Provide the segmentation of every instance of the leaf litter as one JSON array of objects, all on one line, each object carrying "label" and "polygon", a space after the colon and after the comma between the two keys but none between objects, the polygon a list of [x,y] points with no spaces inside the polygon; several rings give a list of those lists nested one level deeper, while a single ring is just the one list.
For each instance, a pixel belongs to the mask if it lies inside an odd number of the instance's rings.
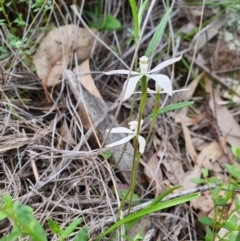
[{"label": "leaf litter", "polygon": [[[1,194],[12,193],[15,198],[32,207],[44,225],[48,216],[65,224],[70,220],[83,216],[92,240],[100,230],[105,228],[105,221],[115,216],[118,208],[116,196],[110,187],[120,184],[128,186],[133,148],[131,143],[127,144],[125,151],[120,147],[112,150],[113,154],[109,160],[103,160],[97,151],[105,137],[105,129],[109,128],[114,119],[112,115],[118,105],[118,99],[125,79],[103,76],[92,72],[118,68],[121,63],[117,62],[112,51],[97,48],[98,38],[92,35],[87,28],[71,24],[52,29],[41,42],[33,58],[38,78],[37,80],[27,68],[11,70],[14,75],[8,75],[7,61],[2,61],[1,82],[6,84],[3,89],[6,97],[3,97],[0,146],[1,160]],[[238,92],[238,86],[225,83],[226,73],[216,72],[211,74],[195,63],[192,70],[194,74],[190,79],[189,90],[161,102],[169,104],[185,100],[195,100],[195,105],[176,111],[170,112],[158,117],[154,131],[141,161],[142,165],[139,170],[136,192],[142,202],[150,199],[176,184],[181,184],[184,191],[198,186],[191,182],[191,178],[200,178],[204,167],[209,168],[211,177],[220,177],[225,183],[228,178],[221,165],[232,162],[232,155],[228,146],[234,144],[240,147],[238,109],[236,105],[221,105],[227,99],[231,103],[232,90]],[[213,205],[209,191],[201,192],[201,197],[191,202],[190,206],[183,205],[149,216],[144,225],[146,229],[142,236],[153,226],[157,231],[156,236],[161,240],[178,240],[200,234],[195,225],[198,216],[205,215],[211,217]],[[235,54],[219,47],[223,43],[219,34],[225,21],[211,22],[211,40],[201,36],[197,59],[203,58],[206,69],[211,62],[215,68],[225,60],[229,64],[225,69],[231,69],[237,65],[227,58]],[[107,38],[101,37],[106,46],[117,44],[118,52],[123,53],[122,60],[130,66],[134,48],[129,48],[123,44],[127,39],[127,35],[120,31],[113,34],[106,33]],[[180,49],[185,51],[184,58],[189,62],[194,61],[190,51],[196,42],[197,33],[193,40],[180,42]],[[122,106],[120,116],[116,120],[114,126],[126,123],[129,112],[130,100]],[[193,22],[180,12],[178,17],[184,17],[192,27],[199,25],[197,20],[202,13],[194,10],[187,5],[195,20]],[[214,11],[209,7],[204,16],[208,19]],[[185,72],[177,68],[175,72],[183,75],[181,80],[186,80]],[[151,113],[153,103],[149,100],[147,114]],[[181,81],[174,80],[175,87],[183,87]],[[231,79],[238,79],[239,74],[237,69]],[[145,52],[144,44],[140,47],[139,52]],[[50,103],[43,94],[51,95]],[[111,143],[114,137],[110,136],[107,142]],[[211,53],[206,54],[206,49],[210,49]],[[169,43],[164,38],[163,45]],[[223,82],[228,86],[228,90],[224,87]],[[44,92],[38,81],[44,86]],[[107,100],[110,104],[110,109],[106,104]],[[172,25],[177,26],[172,18]],[[229,207],[234,203],[230,200]],[[179,27],[185,26],[179,22]],[[19,56],[16,60],[21,63]],[[127,22],[124,26],[130,27]],[[218,49],[222,54],[217,54]],[[156,8],[155,13],[160,9]]]}]

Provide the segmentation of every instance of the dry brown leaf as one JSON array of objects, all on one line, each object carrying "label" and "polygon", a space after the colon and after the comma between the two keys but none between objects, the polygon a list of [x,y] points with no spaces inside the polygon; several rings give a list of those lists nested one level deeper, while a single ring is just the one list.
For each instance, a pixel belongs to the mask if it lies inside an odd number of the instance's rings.
[{"label": "dry brown leaf", "polygon": [[[89,131],[92,130],[91,134],[86,133],[85,138],[88,134],[89,138],[91,136],[93,141],[100,146],[102,142],[106,136],[106,130],[114,123],[113,127],[119,127],[119,126],[114,119],[108,112],[108,108],[102,98],[98,98],[93,95],[81,85],[73,72],[69,70],[65,70],[65,72],[69,86],[75,98],[78,102],[78,112],[80,116],[82,123],[85,129]],[[113,154],[111,158],[112,163],[116,164],[116,167],[118,167],[119,173],[123,181],[128,184],[130,179],[130,172],[132,165],[132,153],[134,152],[132,144],[129,141],[125,146],[124,152],[122,147],[117,147]],[[119,140],[127,136],[126,134],[120,133],[118,135],[110,134],[107,139],[105,144],[109,144]]]},{"label": "dry brown leaf", "polygon": [[67,124],[66,120],[64,118],[64,122],[63,120],[61,127],[59,129],[60,135],[64,140],[65,141],[70,145],[76,145],[76,143],[72,136]]},{"label": "dry brown leaf", "polygon": [[205,140],[200,137],[195,136],[195,137],[192,138],[192,142],[194,146],[197,151],[201,151],[209,145],[209,143],[205,141]]},{"label": "dry brown leaf", "polygon": [[[217,123],[221,131],[224,135],[227,134],[227,141],[230,145],[234,145],[238,147],[240,147],[240,127],[226,106],[224,106],[217,104],[221,101],[220,95],[218,91],[214,89],[212,89],[212,82],[207,78],[205,78],[206,86],[206,90],[211,94],[211,98],[209,102],[210,107],[217,121]],[[214,93],[214,94],[211,93],[215,92]]]},{"label": "dry brown leaf", "polygon": [[159,159],[157,155],[157,153],[154,153],[147,163],[141,162],[143,164],[144,168],[144,174],[145,174],[147,178],[149,183],[150,183],[152,188],[154,191],[155,196],[159,195],[164,190],[164,185],[161,185],[162,181],[163,183],[163,178],[161,169],[159,168],[158,167],[157,173],[155,173],[158,166],[158,163]]},{"label": "dry brown leaf", "polygon": [[196,163],[197,153],[193,145],[191,137],[189,131],[187,127],[183,121],[181,121],[181,123],[183,131],[187,151],[191,158],[194,163]]},{"label": "dry brown leaf", "polygon": [[145,236],[148,231],[152,228],[152,224],[149,216],[145,216],[147,217],[140,218],[142,219],[136,223],[131,229],[127,231],[127,235],[131,237],[135,237],[137,233],[141,232],[140,233],[140,234],[143,238]]},{"label": "dry brown leaf", "polygon": [[217,141],[214,141],[211,143],[204,149],[200,152],[197,158],[197,164],[199,165],[215,172],[221,172],[222,170],[220,163],[220,158],[222,162],[227,163],[227,158],[221,158],[224,155],[223,150],[225,150],[226,142],[226,136],[224,136],[219,138],[221,145],[221,147]]},{"label": "dry brown leaf", "polygon": [[80,63],[88,58],[90,54],[93,44],[94,38],[89,31],[83,28],[80,28],[76,25],[65,25],[67,26],[62,26],[49,32],[42,42],[38,48],[33,60],[39,79],[41,80],[43,85],[52,86],[58,82],[60,77],[62,73],[68,66],[73,53],[77,53],[78,62]]},{"label": "dry brown leaf", "polygon": [[198,123],[203,119],[204,115],[197,115],[193,118],[192,116],[191,118],[187,116],[188,107],[186,107],[180,110],[174,115],[175,121],[175,123],[179,123],[184,122],[186,126],[194,125]]},{"label": "dry brown leaf", "polygon": [[[95,85],[94,81],[90,73],[90,71],[89,58],[83,62],[72,71],[77,75],[77,76],[81,84],[93,95],[99,98],[101,98],[101,96],[98,90]],[[90,74],[85,74],[84,76],[84,73],[88,73]],[[83,73],[83,75],[80,74]]]},{"label": "dry brown leaf", "polygon": [[191,99],[196,89],[196,86],[197,88],[199,82],[202,78],[204,74],[204,72],[203,72],[197,76],[190,84],[186,87],[188,90],[182,92],[181,95],[182,100],[187,101]]},{"label": "dry brown leaf", "polygon": [[[162,164],[161,164],[164,168],[164,172],[170,182],[174,185],[178,184],[181,182],[182,178],[184,175],[184,173],[180,156],[175,150],[172,145],[169,141],[166,141],[167,139],[164,132],[163,128],[159,127],[157,130],[158,134],[158,136],[161,136],[162,140],[161,140],[156,136],[154,136],[153,141],[154,146],[157,154],[158,160],[162,160]],[[166,149],[165,147],[166,144]]]},{"label": "dry brown leaf", "polygon": [[191,207],[192,207],[199,211],[198,212],[199,216],[203,216],[204,215],[208,216],[209,213],[213,210],[214,206],[214,204],[212,200],[211,192],[209,191],[204,191],[206,192],[201,192],[201,196],[191,201]]},{"label": "dry brown leaf", "polygon": [[223,134],[228,134],[227,138],[227,142],[231,145],[236,145],[234,146],[240,147],[240,127],[238,123],[235,120],[230,112],[227,108],[226,106],[221,106],[216,103],[222,99],[219,97],[219,93],[215,92],[214,97],[215,95],[215,101],[216,105],[215,105],[217,109],[214,111],[215,107],[214,109],[213,99],[211,97],[210,104],[210,108],[212,109],[213,113],[216,113],[216,119],[219,127]]},{"label": "dry brown leaf", "polygon": [[197,187],[197,184],[192,182],[191,183],[191,179],[196,178],[200,178],[201,176],[202,171],[202,167],[200,165],[196,165],[192,170],[186,173],[183,177],[181,181],[182,188],[183,190],[187,190],[192,189]]},{"label": "dry brown leaf", "polygon": [[175,153],[163,153],[160,149],[157,154],[158,154],[159,160],[163,154],[164,156],[162,164],[163,165],[165,169],[164,171],[170,182],[175,185],[181,183],[181,181],[184,175],[184,172],[182,167],[182,163],[179,156],[175,155],[173,154]]}]

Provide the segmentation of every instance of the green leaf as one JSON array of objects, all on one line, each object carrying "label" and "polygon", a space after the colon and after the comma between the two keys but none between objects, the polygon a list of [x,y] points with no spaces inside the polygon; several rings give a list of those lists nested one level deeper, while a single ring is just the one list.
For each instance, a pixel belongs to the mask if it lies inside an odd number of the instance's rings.
[{"label": "green leaf", "polygon": [[145,53],[146,58],[147,57],[150,57],[155,47],[159,41],[159,40],[163,34],[164,31],[166,27],[170,14],[172,10],[172,7],[168,9],[163,17],[156,30],[156,31],[153,36],[151,40]]},{"label": "green leaf", "polygon": [[237,241],[240,240],[235,238],[237,238],[236,234],[232,233],[230,233],[229,237],[229,241]]},{"label": "green leaf", "polygon": [[235,214],[233,215],[232,216],[229,221],[234,228],[234,229],[237,228],[237,222],[238,220],[236,215]]},{"label": "green leaf", "polygon": [[208,225],[206,228],[206,234],[205,241],[212,241],[214,236],[214,235],[210,228],[209,227]]},{"label": "green leaf", "polygon": [[217,184],[222,181],[218,178],[216,177],[212,177],[208,179],[209,184],[210,183],[214,183]]},{"label": "green leaf", "polygon": [[217,187],[213,189],[211,195],[212,193],[212,199],[217,199],[219,197],[219,193],[221,189],[220,185],[219,187],[218,185]]},{"label": "green leaf", "polygon": [[94,28],[100,30],[104,30],[113,31],[118,30],[122,27],[121,22],[112,15],[108,14],[103,19],[99,19],[95,21],[93,21],[90,25],[91,28]]},{"label": "green leaf", "polygon": [[227,164],[222,165],[224,166],[231,175],[237,179],[239,178],[240,172],[239,167],[236,166],[232,167],[234,166]]},{"label": "green leaf", "polygon": [[47,238],[45,233],[42,227],[32,214],[31,209],[32,211],[32,208],[28,206],[23,205],[17,202],[16,201],[13,205],[13,211],[18,221],[22,228],[22,232],[28,235],[29,235],[30,238],[35,241],[47,241]]},{"label": "green leaf", "polygon": [[240,158],[240,148],[239,148],[234,145],[232,145],[231,148],[232,152],[235,157],[236,158]]},{"label": "green leaf", "polygon": [[60,235],[61,231],[61,230],[58,224],[53,221],[52,219],[48,219],[47,221],[49,226],[51,230],[54,234]]},{"label": "green leaf", "polygon": [[200,196],[199,195],[198,193],[193,193],[195,194],[190,194],[185,196],[173,199],[163,202],[152,205],[151,204],[145,208],[127,216],[115,223],[106,230],[99,235],[95,240],[96,241],[100,240],[108,234],[120,226],[129,222],[132,220],[142,217],[157,211],[174,206],[190,201]]},{"label": "green leaf", "polygon": [[234,203],[237,209],[239,209],[239,203],[240,205],[238,195],[235,195],[234,199]]},{"label": "green leaf", "polygon": [[5,237],[1,238],[0,241],[13,241],[17,240],[17,239],[21,234],[21,232],[19,228],[15,223],[14,225],[10,233],[10,234]]},{"label": "green leaf", "polygon": [[177,186],[176,186],[165,191],[154,199],[146,208],[149,208],[147,207],[155,205],[157,204],[165,197],[174,191],[180,188],[181,186],[179,185]]},{"label": "green leaf", "polygon": [[202,174],[203,172],[203,178],[205,178],[205,180],[208,176],[208,169],[206,168],[204,168]]},{"label": "green leaf", "polygon": [[211,226],[215,223],[214,222],[211,218],[204,216],[202,216],[198,218],[199,222],[206,226]]},{"label": "green leaf", "polygon": [[81,229],[76,235],[73,241],[87,241],[88,239],[88,232],[87,227],[83,226],[85,227],[81,228]]},{"label": "green leaf", "polygon": [[236,237],[236,241],[240,240],[240,233],[239,231]]},{"label": "green leaf", "polygon": [[9,56],[8,50],[4,47],[0,46],[0,60],[2,60]]},{"label": "green leaf", "polygon": [[73,232],[76,228],[81,222],[83,220],[80,218],[76,218],[78,219],[73,220],[66,229],[61,231],[61,239],[63,240],[67,238],[68,236],[69,238],[69,235],[73,233]]},{"label": "green leaf", "polygon": [[[184,108],[185,107],[192,105],[195,102],[193,101],[185,101],[187,102],[182,102],[173,104],[166,106],[163,107],[159,109],[157,113],[158,115],[161,114],[171,111]],[[148,119],[152,118],[152,114],[151,114],[145,118],[145,120]]]},{"label": "green leaf", "polygon": [[213,200],[214,204],[218,206],[226,206],[227,202],[226,201],[223,197],[219,197],[215,199],[213,197]]},{"label": "green leaf", "polygon": [[198,178],[193,178],[189,180],[192,182],[198,184],[202,184],[206,182],[204,179]]},{"label": "green leaf", "polygon": [[3,198],[4,203],[5,207],[7,210],[11,210],[13,206],[13,204],[11,196],[8,194],[6,194]]},{"label": "green leaf", "polygon": [[7,214],[1,211],[0,212],[0,221],[6,218],[7,216]]},{"label": "green leaf", "polygon": [[138,21],[139,29],[141,24],[142,20],[142,17],[145,10],[148,2],[150,0],[145,0],[140,6],[138,13]]},{"label": "green leaf", "polygon": [[229,231],[234,231],[236,227],[237,226],[233,224],[229,221],[223,221],[222,225],[221,223],[222,228],[224,228],[228,230]]},{"label": "green leaf", "polygon": [[104,151],[99,154],[105,159],[107,159],[111,157],[113,153],[112,151]]},{"label": "green leaf", "polygon": [[[141,202],[139,196],[137,194],[133,193],[132,198],[133,203],[134,201],[134,206],[140,204],[141,204]],[[125,189],[119,189],[118,192],[118,194],[121,200],[127,193],[129,191]],[[130,200],[130,196],[128,196],[126,200],[127,201],[129,202]]]},{"label": "green leaf", "polygon": [[137,42],[139,37],[139,27],[137,9],[135,0],[129,0],[129,2],[131,9],[133,17],[134,28],[135,42]]}]

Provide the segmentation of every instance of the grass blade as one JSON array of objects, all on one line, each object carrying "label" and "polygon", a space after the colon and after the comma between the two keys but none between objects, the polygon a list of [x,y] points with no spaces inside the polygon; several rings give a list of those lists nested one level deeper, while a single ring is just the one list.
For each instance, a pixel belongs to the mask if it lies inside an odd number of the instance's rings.
[{"label": "grass blade", "polygon": [[181,197],[170,200],[151,206],[151,205],[135,213],[129,215],[120,220],[114,224],[97,237],[95,240],[96,241],[100,240],[108,234],[113,231],[120,226],[133,220],[147,215],[154,212],[170,207],[175,206],[180,204],[185,203],[194,199],[198,197],[199,195],[199,193],[194,193],[186,196]]},{"label": "grass blade", "polygon": [[[194,104],[194,101],[185,101],[187,102],[182,102],[173,104],[160,108],[157,113],[158,115],[161,114],[171,111],[178,110],[176,109],[181,109],[183,108],[191,105]],[[146,120],[152,118],[152,114],[148,115],[145,119]]]},{"label": "grass blade", "polygon": [[137,9],[135,0],[129,0],[130,5],[133,17],[134,27],[135,39],[136,44],[139,37],[139,31],[138,16]]},{"label": "grass blade", "polygon": [[157,29],[152,38],[145,53],[145,56],[150,57],[150,56],[152,53],[161,36],[162,36],[168,21],[170,14],[172,10],[172,7],[168,9],[158,26]]}]

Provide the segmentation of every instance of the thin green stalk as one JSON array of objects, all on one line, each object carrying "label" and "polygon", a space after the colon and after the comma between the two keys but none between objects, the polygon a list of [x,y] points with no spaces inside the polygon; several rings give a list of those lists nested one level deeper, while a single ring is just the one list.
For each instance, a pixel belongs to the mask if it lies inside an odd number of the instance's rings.
[{"label": "thin green stalk", "polygon": [[153,128],[154,125],[157,117],[159,105],[160,97],[160,93],[157,93],[155,96],[155,102],[152,116],[152,120],[150,126],[147,138],[146,137],[146,141],[147,143],[151,135]]},{"label": "thin green stalk", "polygon": [[136,181],[137,177],[137,173],[141,155],[139,154],[137,146],[138,146],[138,142],[137,137],[139,136],[141,125],[142,115],[144,107],[146,102],[147,96],[147,80],[146,76],[143,76],[141,82],[142,95],[141,100],[139,106],[138,117],[138,121],[137,132],[136,137],[134,143],[134,153],[132,167],[132,173],[130,183],[130,197],[129,202],[128,211],[129,213],[132,205],[132,202],[135,186]]},{"label": "thin green stalk", "polygon": [[0,4],[2,5],[0,5],[4,16],[7,21],[7,23],[10,29],[11,29],[12,25],[9,19],[8,14],[7,14],[4,6],[3,1],[0,1]]},{"label": "thin green stalk", "polygon": [[135,138],[134,136],[133,142],[134,146],[134,150],[132,166],[132,171],[130,181],[130,185],[128,190],[125,196],[122,198],[119,209],[117,213],[117,219],[119,219],[120,213],[121,209],[122,211],[123,206],[129,195],[130,194],[131,195],[130,198],[129,202],[128,211],[129,213],[132,203],[132,199],[134,191],[138,168],[140,159],[140,155],[138,151],[138,142],[137,138],[139,134],[141,125],[142,115],[143,110],[146,102],[147,94],[147,80],[146,76],[143,76],[142,79],[141,83],[142,93],[142,97],[139,106],[138,119],[137,134]]}]

